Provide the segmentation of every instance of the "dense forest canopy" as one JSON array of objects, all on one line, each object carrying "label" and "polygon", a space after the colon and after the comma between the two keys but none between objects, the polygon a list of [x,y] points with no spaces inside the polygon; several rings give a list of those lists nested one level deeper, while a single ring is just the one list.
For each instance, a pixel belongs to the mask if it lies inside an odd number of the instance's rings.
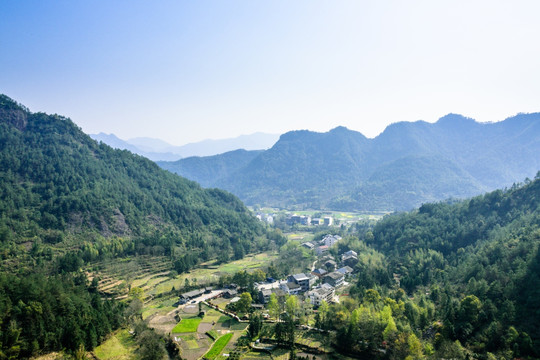
[{"label": "dense forest canopy", "polygon": [[[359,303],[360,318],[348,318],[360,327],[347,327],[345,322],[329,321],[326,325],[339,330],[338,343],[353,345],[360,352],[372,349],[382,342],[391,340],[389,352],[398,358],[406,356],[409,350],[398,345],[412,336],[421,340],[423,356],[432,354],[435,358],[453,353],[456,358],[495,356],[502,358],[539,355],[540,334],[537,322],[540,314],[540,171],[535,180],[505,191],[500,190],[457,203],[437,203],[425,204],[415,211],[387,216],[371,230],[340,244],[341,250],[354,249],[365,256],[357,266],[360,275],[356,285],[351,292]],[[334,311],[345,310],[341,304]],[[373,291],[380,292],[381,296],[374,296]]]},{"label": "dense forest canopy", "polygon": [[126,151],[114,150],[89,138],[70,120],[61,116],[30,112],[3,95],[0,99],[0,214],[0,255],[3,260],[20,253],[21,244],[32,248],[34,253],[50,251],[50,247],[58,248],[58,243],[68,244],[80,249],[85,260],[131,253],[182,254],[188,249],[199,254],[198,259],[209,259],[223,253],[242,254],[267,246],[266,231],[237,198],[219,189],[203,189],[195,183],[165,171],[149,160]]}]

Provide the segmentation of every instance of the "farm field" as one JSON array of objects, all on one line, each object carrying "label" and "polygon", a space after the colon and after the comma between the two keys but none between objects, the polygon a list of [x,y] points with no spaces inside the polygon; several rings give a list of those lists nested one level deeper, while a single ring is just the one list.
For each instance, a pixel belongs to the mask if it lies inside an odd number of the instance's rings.
[{"label": "farm field", "polygon": [[218,355],[220,355],[222,351],[229,342],[233,336],[235,334],[231,333],[227,333],[216,340],[216,341],[208,352],[204,357],[206,359],[211,360],[215,359]]},{"label": "farm field", "polygon": [[197,317],[198,318],[187,318],[183,319],[173,328],[171,332],[174,334],[175,333],[183,333],[196,332],[200,323],[202,319]]},{"label": "farm field", "polygon": [[[240,322],[224,314],[205,305],[200,306],[205,316],[199,317],[199,304],[175,305],[178,300],[178,293],[184,288],[186,281],[202,286],[216,280],[220,275],[231,274],[244,269],[251,270],[264,267],[277,258],[276,254],[269,252],[247,256],[241,260],[218,265],[212,262],[206,263],[188,273],[174,276],[170,272],[172,265],[168,257],[152,258],[143,256],[112,263],[99,263],[86,271],[99,279],[99,288],[118,298],[128,297],[128,289],[138,288],[143,301],[142,318],[157,332],[170,337],[180,346],[182,359],[195,360],[205,357],[215,359],[224,359],[223,353],[232,352],[239,337],[245,334],[248,324]],[[134,359],[136,347],[128,330],[122,330],[114,335],[94,351],[98,359]],[[313,238],[311,234],[298,232],[288,235],[289,240],[306,241]],[[312,346],[319,346],[319,339],[299,337],[301,343]],[[230,300],[219,298],[213,302],[223,309]],[[265,358],[258,354],[244,353],[245,358]],[[287,356],[286,350],[282,355],[277,348],[274,357]]]},{"label": "farm field", "polygon": [[174,309],[171,305],[175,302],[163,295],[174,289],[182,289],[188,280],[192,284],[194,280],[200,286],[216,281],[222,274],[233,274],[243,269],[252,270],[264,267],[277,258],[276,253],[266,252],[247,256],[243,259],[224,264],[217,265],[213,262],[205,263],[185,274],[171,276],[172,263],[169,257],[157,257],[141,256],[123,259],[115,262],[106,261],[93,265],[92,268],[86,270],[89,279],[98,278],[98,289],[103,293],[119,299],[127,298],[129,288],[139,288],[143,290],[143,299],[145,303],[143,317],[145,318],[156,313],[165,313]]}]

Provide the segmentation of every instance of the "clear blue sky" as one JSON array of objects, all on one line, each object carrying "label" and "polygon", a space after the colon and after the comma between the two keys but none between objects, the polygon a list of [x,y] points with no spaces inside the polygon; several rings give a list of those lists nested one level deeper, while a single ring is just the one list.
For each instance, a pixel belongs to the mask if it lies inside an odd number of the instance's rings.
[{"label": "clear blue sky", "polygon": [[5,0],[0,2],[0,91],[36,111],[67,115],[88,133],[114,133],[124,139],[141,136],[160,138],[176,145],[211,138],[223,138],[256,132],[279,133],[297,129],[325,131],[341,124],[373,138],[392,122],[423,120],[432,122],[452,111],[483,121],[497,121],[520,112],[540,112],[540,1],[301,1],[234,1],[127,1],[29,1]]}]

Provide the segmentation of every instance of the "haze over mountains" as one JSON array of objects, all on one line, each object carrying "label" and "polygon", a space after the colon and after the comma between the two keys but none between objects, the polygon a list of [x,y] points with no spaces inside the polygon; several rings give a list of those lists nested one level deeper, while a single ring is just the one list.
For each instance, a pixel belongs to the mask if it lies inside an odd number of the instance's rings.
[{"label": "haze over mountains", "polygon": [[251,150],[255,150],[268,149],[279,139],[279,135],[258,132],[250,135],[242,135],[234,138],[213,140],[209,139],[198,142],[186,144],[181,146],[175,146],[159,139],[144,137],[123,140],[112,134],[98,133],[100,134],[89,134],[95,140],[100,141],[114,148],[128,150],[132,152],[143,156],[155,161],[174,161],[183,158],[193,156],[210,156],[238,149]]},{"label": "haze over mountains", "polygon": [[528,177],[533,178],[540,167],[540,113],[518,115],[496,123],[480,123],[460,115],[449,114],[433,124],[422,121],[394,123],[374,139],[369,139],[358,132],[339,127],[323,134],[304,130],[285,133],[271,149],[258,153],[229,153],[206,158],[192,158],[171,162],[159,162],[160,166],[208,186],[226,189],[237,195],[249,205],[263,205],[279,207],[348,210],[409,210],[423,203],[451,198],[464,198],[494,189],[507,187]]}]

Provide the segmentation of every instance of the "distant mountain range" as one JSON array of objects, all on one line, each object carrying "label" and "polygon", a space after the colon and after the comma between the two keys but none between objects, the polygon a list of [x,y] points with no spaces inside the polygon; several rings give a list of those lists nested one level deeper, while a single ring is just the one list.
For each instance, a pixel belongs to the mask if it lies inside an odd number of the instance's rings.
[{"label": "distant mountain range", "polygon": [[210,156],[238,149],[253,150],[261,150],[270,148],[279,138],[279,135],[258,132],[250,135],[242,135],[234,138],[214,140],[205,140],[180,146],[174,146],[162,140],[153,138],[141,137],[125,140],[120,139],[116,135],[102,133],[89,135],[95,140],[100,141],[114,148],[128,150],[154,161],[174,161],[183,158],[193,156]]},{"label": "distant mountain range", "polygon": [[299,209],[304,208],[346,210],[408,210],[427,202],[455,198],[464,198],[494,189],[507,187],[528,177],[533,178],[540,168],[540,113],[518,115],[496,123],[480,123],[460,115],[449,114],[433,124],[422,121],[394,123],[374,139],[368,139],[360,133],[343,127],[336,128],[326,133],[318,133],[304,130],[288,132],[270,149],[260,152],[233,152],[206,158],[188,158],[173,162],[158,162],[161,167],[187,177],[209,187],[219,187],[235,193],[246,203]]}]

